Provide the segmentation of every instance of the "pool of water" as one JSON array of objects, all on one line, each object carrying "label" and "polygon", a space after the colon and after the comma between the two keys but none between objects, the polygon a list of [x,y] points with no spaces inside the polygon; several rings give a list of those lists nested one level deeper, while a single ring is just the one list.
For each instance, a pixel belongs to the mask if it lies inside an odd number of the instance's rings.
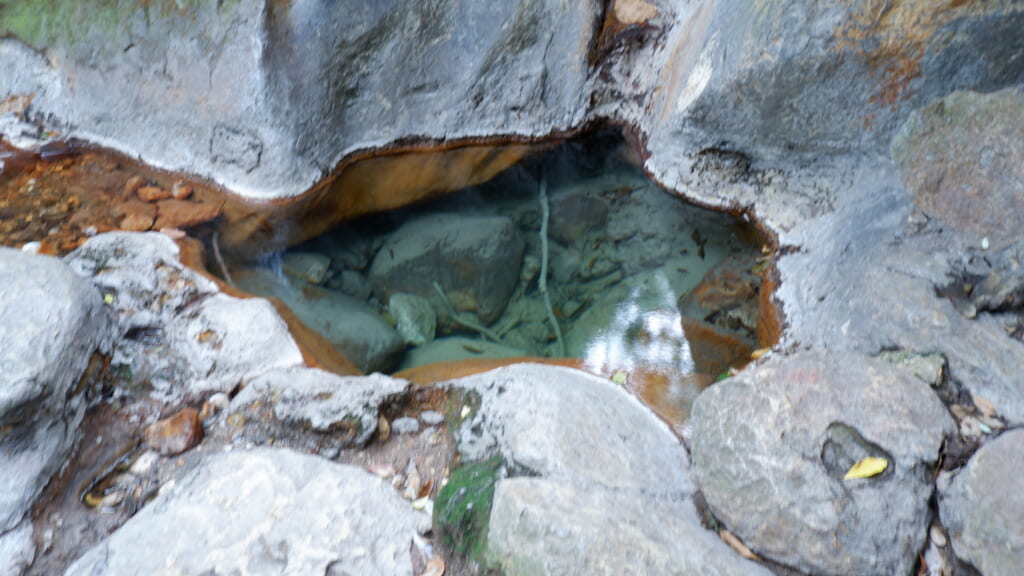
[{"label": "pool of water", "polygon": [[232,281],[247,292],[281,298],[305,323],[322,334],[363,371],[404,372],[441,362],[524,357],[574,358],[580,367],[607,376],[659,402],[681,406],[684,413],[697,392],[731,368],[744,365],[757,347],[758,299],[762,268],[762,240],[751,225],[730,215],[696,207],[659,188],[643,174],[629,148],[618,134],[602,133],[566,143],[530,157],[485,184],[401,209],[358,219],[282,253],[231,266]]}]

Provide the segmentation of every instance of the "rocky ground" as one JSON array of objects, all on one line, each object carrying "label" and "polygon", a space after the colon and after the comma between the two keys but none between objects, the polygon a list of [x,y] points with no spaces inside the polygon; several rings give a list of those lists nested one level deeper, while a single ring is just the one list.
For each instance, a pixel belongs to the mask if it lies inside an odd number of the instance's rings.
[{"label": "rocky ground", "polygon": [[[422,386],[389,377],[344,377],[311,368],[308,352],[269,302],[229,296],[223,285],[181,264],[187,247],[158,232],[97,234],[62,259],[0,248],[0,453],[5,488],[0,503],[0,571],[12,574],[93,573],[471,573],[478,564],[509,574],[619,573],[742,574],[1024,574],[1024,508],[1020,488],[1024,382],[1021,222],[1024,110],[1021,6],[1015,2],[849,2],[824,5],[798,0],[689,2],[618,0],[608,3],[519,2],[491,10],[444,2],[363,13],[344,2],[222,3],[192,12],[135,11],[109,36],[90,22],[54,31],[41,20],[0,11],[4,135],[22,147],[47,136],[40,124],[138,154],[153,163],[211,177],[253,197],[298,194],[350,153],[415,137],[547,137],[605,118],[629,127],[648,172],[667,188],[702,203],[746,213],[776,236],[774,303],[785,316],[779,343],[740,372],[698,395],[682,439],[626,390],[605,378],[561,367],[521,365]],[[18,245],[46,238],[34,215],[17,215]],[[43,196],[36,207],[54,218],[75,208]],[[111,82],[125,89],[124,110],[110,107]],[[848,478],[862,460],[874,470]],[[23,161],[5,154],[4,171]],[[142,219],[161,209],[137,207]]]}]

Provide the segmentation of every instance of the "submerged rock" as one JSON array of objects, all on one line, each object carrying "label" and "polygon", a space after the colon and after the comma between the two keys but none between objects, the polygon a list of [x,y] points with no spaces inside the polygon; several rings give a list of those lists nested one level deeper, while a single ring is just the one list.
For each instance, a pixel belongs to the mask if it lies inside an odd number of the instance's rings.
[{"label": "submerged rock", "polygon": [[971,564],[986,576],[1010,576],[1024,573],[1024,493],[1021,489],[1020,479],[1024,474],[1024,430],[1011,430],[988,442],[972,456],[967,465],[955,477],[949,487],[942,491],[939,506],[940,516],[951,537],[953,549],[959,558]]},{"label": "submerged rock", "polygon": [[486,326],[492,324],[505,309],[519,279],[524,246],[524,241],[511,218],[496,216],[464,216],[443,213],[425,216],[409,222],[398,229],[380,249],[373,261],[369,275],[375,294],[382,302],[387,302],[394,293],[414,294],[429,300],[439,312],[439,325],[450,332],[456,325],[447,311],[448,307],[434,285],[438,286],[457,313],[469,313]]},{"label": "submerged rock", "polygon": [[392,295],[388,304],[389,311],[396,322],[396,328],[407,344],[414,346],[422,346],[434,341],[436,326],[436,314],[429,301],[424,298],[409,294],[397,293]]},{"label": "submerged rock", "polygon": [[414,574],[411,555],[414,537],[428,518],[416,511],[386,482],[361,469],[286,450],[265,448],[208,456],[172,486],[165,486],[160,495],[103,542],[88,552],[67,570],[66,576],[101,574],[158,574],[171,572],[187,576],[215,573],[283,574],[385,574],[398,576]]},{"label": "submerged rock", "polygon": [[111,354],[116,327],[98,290],[56,259],[0,247],[0,470],[0,570],[6,574],[21,574],[35,556],[29,510],[50,479],[64,464],[78,437],[78,427],[83,418],[94,380],[102,374],[103,356]]},{"label": "submerged rock", "polygon": [[[926,383],[888,364],[852,354],[806,353],[775,359],[712,386],[697,399],[692,416],[692,454],[696,480],[710,508],[724,525],[757,553],[809,574],[909,574],[927,535],[934,469],[944,437],[956,432],[948,412]],[[864,479],[844,480],[847,471],[864,457],[884,458],[888,466],[880,476]]]},{"label": "submerged rock", "polygon": [[400,336],[375,310],[365,303],[342,293],[310,285],[298,280],[287,280],[266,269],[249,269],[235,274],[238,286],[255,294],[280,298],[305,324],[325,337],[343,356],[351,361],[364,373],[387,372],[395,367],[403,354],[406,345]]},{"label": "submerged rock", "polygon": [[[690,498],[693,493],[686,451],[664,423],[613,382],[572,369],[521,364],[451,382],[452,389],[466,393],[455,435],[463,462],[478,469],[475,477],[450,481],[451,493],[439,495],[434,513],[450,535],[452,521],[470,522],[469,536],[484,543],[462,545],[462,551],[507,574],[559,574],[579,570],[596,574],[621,574],[630,572],[701,574],[770,574],[767,570],[737,556],[726,544],[702,528]],[[479,507],[490,508],[489,514],[476,516]],[[480,494],[471,500],[458,494]]]}]

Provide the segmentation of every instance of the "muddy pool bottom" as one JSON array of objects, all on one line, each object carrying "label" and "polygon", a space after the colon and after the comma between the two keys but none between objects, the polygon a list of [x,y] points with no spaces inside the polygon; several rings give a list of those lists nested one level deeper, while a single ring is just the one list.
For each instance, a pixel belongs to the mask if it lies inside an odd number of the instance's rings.
[{"label": "muddy pool bottom", "polygon": [[772,343],[758,340],[759,301],[768,250],[752,225],[734,217],[693,206],[659,188],[636,167],[622,138],[605,136],[565,144],[528,159],[485,184],[402,209],[361,218],[289,250],[254,261],[230,264],[229,275],[236,286],[253,294],[278,298],[363,372],[387,372],[419,382],[440,381],[526,357],[554,359],[608,377],[632,390],[674,427],[681,427],[698,392],[728,371],[745,365],[758,347]]}]

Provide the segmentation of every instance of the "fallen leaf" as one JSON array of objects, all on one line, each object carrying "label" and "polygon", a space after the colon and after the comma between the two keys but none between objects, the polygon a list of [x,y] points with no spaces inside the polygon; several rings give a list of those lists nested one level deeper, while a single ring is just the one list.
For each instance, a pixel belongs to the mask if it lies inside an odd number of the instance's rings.
[{"label": "fallen leaf", "polygon": [[871,457],[866,457],[859,461],[850,468],[844,477],[844,480],[855,479],[869,478],[880,474],[886,470],[888,466],[888,462],[885,458]]},{"label": "fallen leaf", "polygon": [[615,384],[622,385],[626,383],[627,379],[627,373],[623,371],[616,371],[613,375],[611,379]]},{"label": "fallen leaf", "polygon": [[737,537],[730,532],[724,529],[719,532],[720,537],[741,556],[744,558],[755,561],[760,561],[760,558],[752,551]]},{"label": "fallen leaf", "polygon": [[115,298],[114,294],[109,293],[104,295],[104,302],[109,305],[114,303],[115,299]]},{"label": "fallen leaf", "polygon": [[752,352],[750,356],[752,360],[756,360],[762,357],[769,352],[772,348],[760,348]]}]

